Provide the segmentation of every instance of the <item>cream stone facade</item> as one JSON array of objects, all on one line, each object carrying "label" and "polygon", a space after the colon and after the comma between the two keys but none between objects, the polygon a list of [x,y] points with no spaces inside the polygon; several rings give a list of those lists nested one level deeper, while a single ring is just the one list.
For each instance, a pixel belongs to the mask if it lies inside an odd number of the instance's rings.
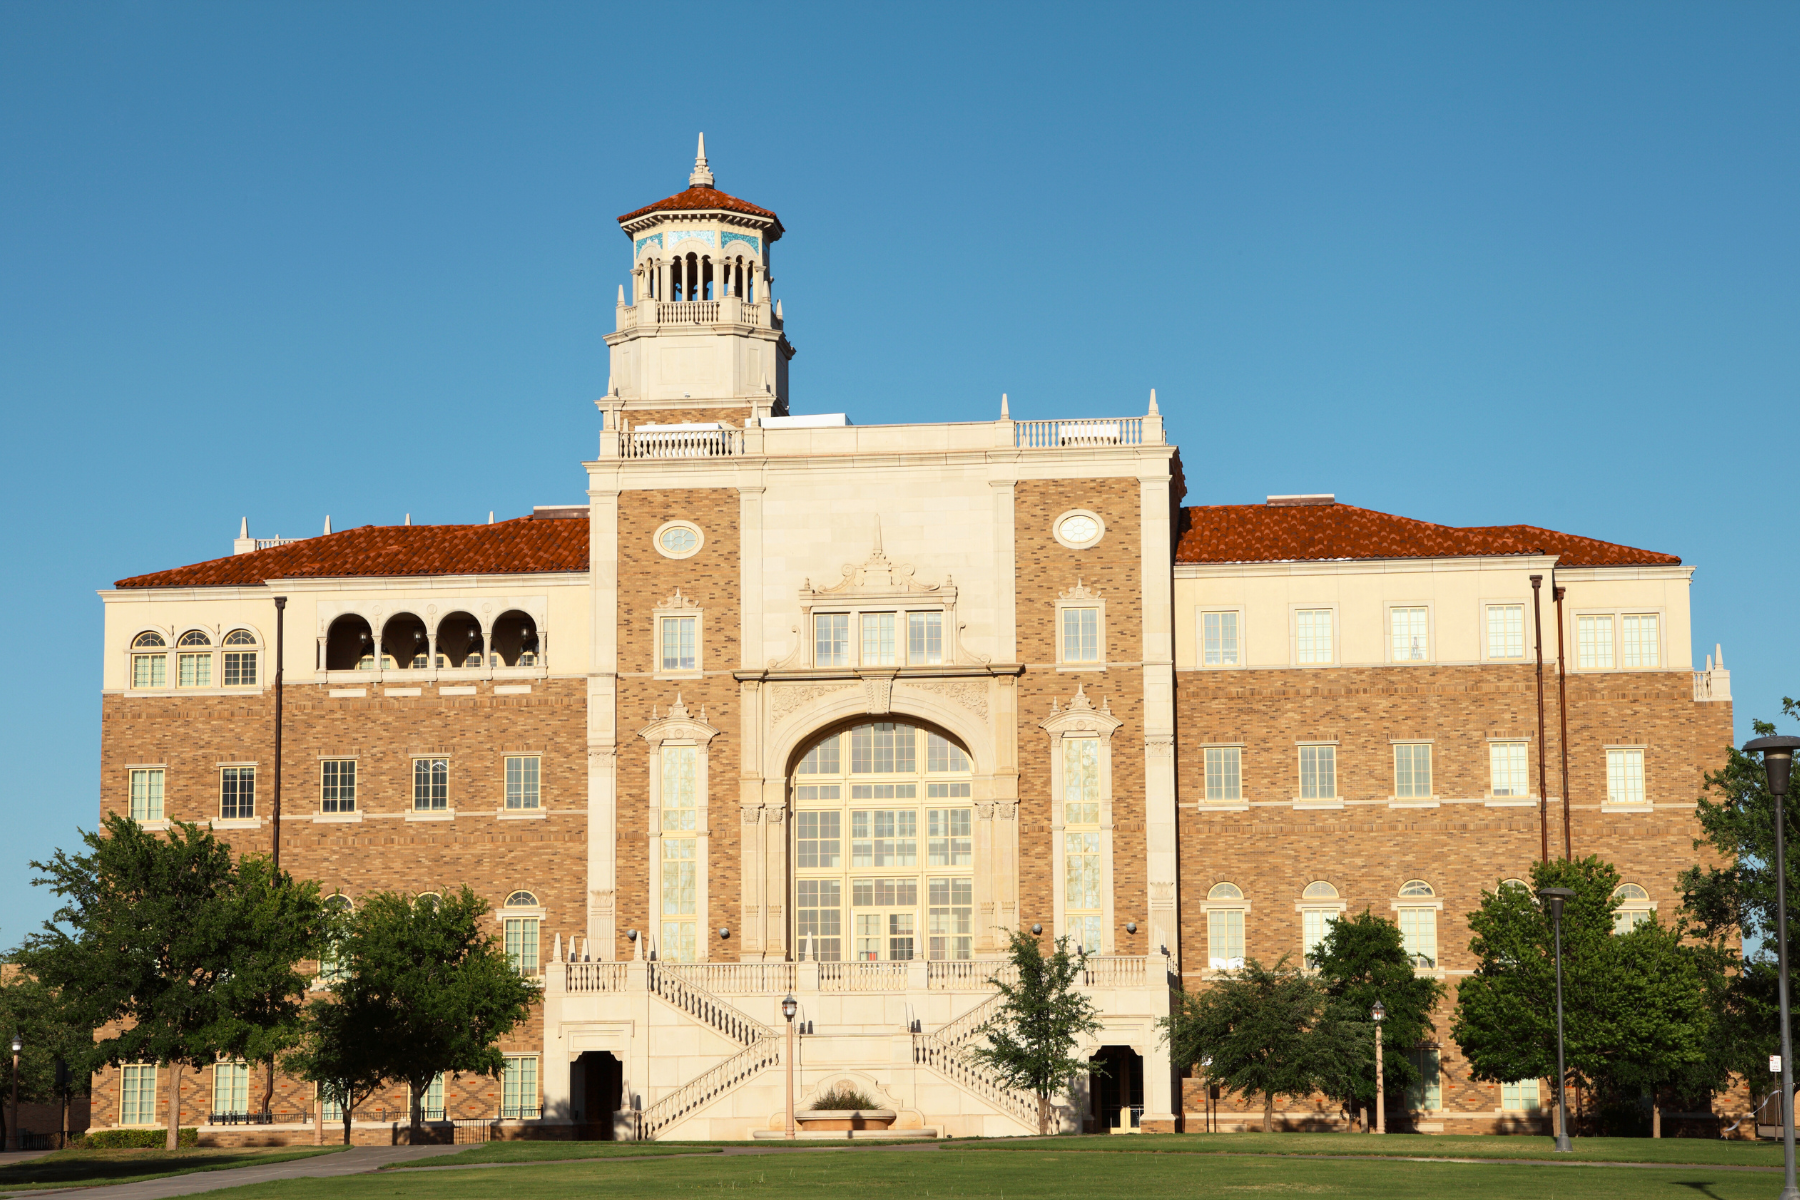
[{"label": "cream stone facade", "polygon": [[[1560,725],[1569,722],[1570,841],[1609,853],[1661,905],[1687,860],[1697,779],[1730,736],[1729,678],[1720,662],[1692,669],[1688,568],[1675,558],[1522,526],[1456,531],[1306,496],[1193,509],[1153,394],[1144,414],[1025,420],[877,426],[789,413],[787,333],[771,290],[776,214],[716,190],[703,145],[687,190],[619,219],[631,245],[584,504],[484,526],[368,527],[270,546],[244,536],[234,557],[122,581],[105,600],[103,811],[209,823],[243,850],[273,848],[278,786],[283,864],[345,897],[468,884],[490,897],[509,952],[544,988],[530,1028],[509,1041],[503,1085],[447,1084],[438,1117],[492,1123],[503,1135],[748,1139],[783,1130],[789,1030],[781,1001],[794,996],[798,1105],[848,1081],[894,1112],[892,1133],[995,1136],[1035,1132],[1036,1105],[971,1063],[1009,930],[1070,938],[1087,951],[1082,982],[1103,1023],[1084,1046],[1110,1073],[1058,1101],[1064,1128],[1172,1130],[1201,1105],[1159,1036],[1173,988],[1197,987],[1245,957],[1299,957],[1327,912],[1404,911],[1424,969],[1453,982],[1470,968],[1461,914],[1564,833]],[[1447,1044],[1427,1047],[1442,1085],[1408,1105],[1417,1127],[1478,1130],[1538,1120],[1463,1077]],[[207,1125],[216,1140],[306,1138],[317,1104],[285,1082],[272,1126]],[[113,1072],[99,1082],[96,1125],[142,1117]],[[401,1099],[365,1105],[361,1137],[389,1138]],[[275,761],[272,658],[281,621],[283,749]],[[1535,659],[1541,613],[1550,709],[1540,741]],[[1342,1122],[1314,1099],[1288,1115],[1297,1123]],[[1559,691],[1555,586],[1570,667]]]}]

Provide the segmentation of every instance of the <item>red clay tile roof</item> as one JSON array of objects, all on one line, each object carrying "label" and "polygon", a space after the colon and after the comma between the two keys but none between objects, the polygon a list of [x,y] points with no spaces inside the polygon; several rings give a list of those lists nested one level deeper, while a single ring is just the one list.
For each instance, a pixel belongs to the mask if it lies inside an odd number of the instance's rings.
[{"label": "red clay tile roof", "polygon": [[1342,504],[1232,505],[1191,507],[1176,553],[1176,562],[1207,563],[1554,554],[1562,566],[1679,565],[1681,558],[1531,526],[1449,527]]},{"label": "red clay tile roof", "polygon": [[252,586],[274,579],[533,573],[588,570],[588,521],[577,519],[537,520],[527,517],[486,525],[364,526],[271,548],[119,580],[118,588]]},{"label": "red clay tile roof", "polygon": [[777,215],[773,212],[709,187],[696,185],[667,198],[620,216],[618,220],[622,223],[655,211],[727,210],[770,218],[775,222],[769,233],[769,241],[778,240],[784,231]]}]

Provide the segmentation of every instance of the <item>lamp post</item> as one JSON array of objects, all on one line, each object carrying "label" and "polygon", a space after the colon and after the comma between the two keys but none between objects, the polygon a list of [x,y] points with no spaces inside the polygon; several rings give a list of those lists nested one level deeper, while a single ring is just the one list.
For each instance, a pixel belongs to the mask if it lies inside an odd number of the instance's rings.
[{"label": "lamp post", "polygon": [[787,1022],[786,1087],[786,1137],[790,1139],[795,1138],[794,1085],[795,1017],[799,1006],[791,993],[782,1002],[781,1010]]},{"label": "lamp post", "polygon": [[1206,1115],[1205,1121],[1206,1132],[1216,1132],[1213,1100],[1215,1095],[1209,1072],[1213,1059],[1209,1054],[1201,1060],[1204,1085],[1206,1089],[1205,1107]]},{"label": "lamp post", "polygon": [[1564,902],[1575,897],[1575,891],[1565,888],[1542,888],[1535,894],[1548,901],[1552,908],[1554,932],[1557,1024],[1557,1124],[1554,1150],[1558,1153],[1573,1153],[1568,1134],[1565,1089],[1566,1078],[1564,1032],[1563,975],[1561,933],[1561,921]]},{"label": "lamp post", "polygon": [[1786,891],[1784,798],[1789,784],[1794,753],[1800,746],[1800,737],[1772,736],[1752,740],[1743,746],[1745,753],[1761,752],[1769,789],[1774,799],[1774,822],[1778,964],[1778,990],[1781,1039],[1781,1073],[1784,1152],[1784,1184],[1780,1200],[1800,1200],[1800,1187],[1796,1186],[1795,1140],[1793,1098],[1792,1046],[1790,1021]]},{"label": "lamp post", "polygon": [[1385,1005],[1378,999],[1372,1008],[1370,1016],[1375,1028],[1375,1073],[1376,1079],[1375,1120],[1374,1133],[1385,1134],[1385,1089],[1382,1042],[1382,1024],[1385,1018]]},{"label": "lamp post", "polygon": [[11,1121],[7,1127],[7,1149],[12,1152],[20,1149],[19,1124],[19,1060],[23,1045],[21,1035],[15,1031],[11,1043],[12,1056]]}]

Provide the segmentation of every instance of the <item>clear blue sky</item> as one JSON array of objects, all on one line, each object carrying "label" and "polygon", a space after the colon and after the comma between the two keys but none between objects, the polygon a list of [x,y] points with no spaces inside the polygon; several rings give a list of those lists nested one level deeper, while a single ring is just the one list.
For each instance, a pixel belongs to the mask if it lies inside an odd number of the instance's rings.
[{"label": "clear blue sky", "polygon": [[1678,554],[1696,566],[1695,654],[1724,643],[1741,732],[1800,688],[1790,450],[1800,346],[1800,5],[1623,4],[863,5],[697,10],[582,5],[12,3],[0,7],[0,384],[7,436],[0,535],[11,651],[3,671],[0,944],[12,944],[50,908],[24,867],[97,821],[101,604],[93,592],[118,577],[224,555],[241,515],[264,537],[369,523],[474,521],[582,498],[617,291],[629,259],[615,216],[684,187],[699,129],[723,189],[778,211],[790,232],[775,248],[776,290],[789,316],[796,411],[848,411],[856,422],[989,419],[1005,390],[1018,417],[1136,414],[1156,387],[1197,503],[1259,501],[1266,493],[1334,491],[1343,501],[1445,523],[1533,523]]}]

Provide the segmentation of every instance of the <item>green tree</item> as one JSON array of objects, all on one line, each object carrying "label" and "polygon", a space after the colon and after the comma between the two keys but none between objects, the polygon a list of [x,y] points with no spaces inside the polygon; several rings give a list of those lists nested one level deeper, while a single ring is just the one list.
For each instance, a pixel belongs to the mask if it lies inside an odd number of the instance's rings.
[{"label": "green tree", "polygon": [[[27,1102],[53,1103],[89,1093],[88,1057],[93,1047],[92,1030],[72,1027],[61,1020],[55,996],[39,982],[9,963],[0,977],[0,1039],[17,1032],[23,1043],[19,1067],[20,1099]],[[4,1140],[9,1113],[0,1104],[0,1143]],[[64,1063],[63,1086],[59,1087],[57,1063]]]},{"label": "green tree", "polygon": [[496,1043],[526,1020],[538,987],[509,962],[496,936],[486,929],[489,905],[467,887],[443,897],[377,893],[349,918],[333,946],[334,972],[343,976],[330,986],[340,1011],[320,1024],[315,1012],[313,1053],[343,1081],[378,1077],[406,1082],[410,1091],[410,1123],[415,1139],[420,1132],[422,1095],[440,1072],[501,1076],[505,1060]]},{"label": "green tree", "polygon": [[[352,990],[349,995],[334,994],[330,999],[317,999],[308,1005],[299,1046],[283,1059],[283,1069],[318,1086],[320,1101],[334,1100],[341,1109],[343,1145],[351,1145],[354,1110],[385,1083],[389,1059],[388,1048],[380,1040],[385,1030],[365,1006],[366,997]],[[333,993],[338,993],[342,984],[332,984]]]},{"label": "green tree", "polygon": [[1728,1083],[1729,1069],[1721,1052],[1720,1008],[1715,1002],[1727,977],[1728,957],[1716,946],[1691,942],[1682,923],[1664,926],[1653,917],[1614,940],[1619,972],[1619,1004],[1611,1016],[1612,1045],[1603,1073],[1618,1094],[1646,1093],[1653,1099],[1655,1135],[1660,1136],[1660,1092],[1667,1087],[1683,1097],[1711,1096]]},{"label": "green tree", "polygon": [[83,833],[86,854],[59,852],[48,862],[30,864],[63,904],[19,952],[19,963],[53,995],[60,1020],[74,1029],[111,1031],[93,1044],[86,1066],[152,1061],[171,1063],[167,1148],[176,1148],[179,1123],[179,1075],[183,1065],[201,1069],[221,1056],[265,1059],[293,1037],[307,980],[296,965],[316,952],[319,917],[317,885],[297,882],[258,855],[234,861],[228,847],[195,825],[177,822],[163,838],[114,813],[97,832]]},{"label": "green tree", "polygon": [[1274,1102],[1277,1095],[1305,1096],[1321,1090],[1329,1095],[1346,1095],[1356,1078],[1369,1072],[1373,1049],[1369,1023],[1339,1019],[1327,1012],[1328,995],[1321,982],[1290,966],[1286,955],[1270,968],[1251,958],[1242,969],[1219,978],[1198,993],[1181,994],[1177,1009],[1161,1022],[1175,1062],[1197,1068],[1205,1080],[1247,1097],[1263,1097],[1263,1132],[1272,1132]]},{"label": "green tree", "polygon": [[[1403,1051],[1428,1041],[1433,1033],[1432,1015],[1446,992],[1440,981],[1417,975],[1397,924],[1365,909],[1362,913],[1329,922],[1325,938],[1313,955],[1318,980],[1326,990],[1326,1013],[1336,1022],[1367,1027],[1374,1004],[1379,1000],[1385,1007],[1383,1073],[1387,1095],[1398,1097],[1419,1078],[1419,1071]],[[1371,1046],[1371,1070],[1345,1076],[1347,1086],[1333,1096],[1349,1107],[1372,1106],[1376,1095]]]},{"label": "green tree", "polygon": [[1076,1076],[1101,1069],[1071,1054],[1082,1036],[1102,1028],[1092,1001],[1073,987],[1083,968],[1085,956],[1070,949],[1069,937],[1057,938],[1052,953],[1046,956],[1037,938],[1023,931],[1011,931],[1007,955],[1016,975],[1016,983],[998,973],[989,980],[1001,994],[995,1015],[982,1027],[988,1043],[969,1052],[972,1059],[993,1069],[1005,1086],[1033,1093],[1037,1097],[1040,1136],[1050,1133],[1051,1097],[1068,1086]]}]

